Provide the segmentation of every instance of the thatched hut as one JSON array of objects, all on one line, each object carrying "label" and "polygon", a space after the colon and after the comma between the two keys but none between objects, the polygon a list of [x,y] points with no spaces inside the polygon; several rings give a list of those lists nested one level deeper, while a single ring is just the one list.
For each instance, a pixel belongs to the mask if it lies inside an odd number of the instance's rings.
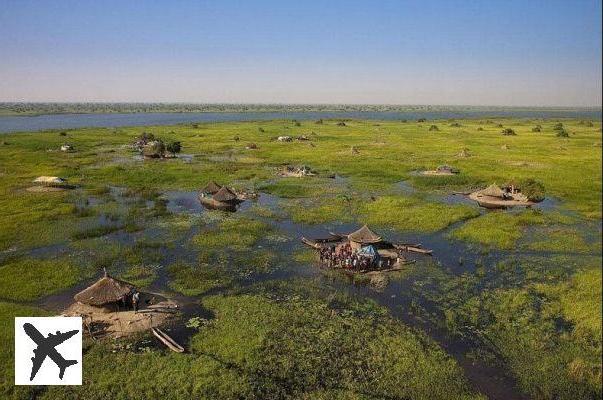
[{"label": "thatched hut", "polygon": [[354,249],[360,249],[361,247],[382,242],[382,237],[378,235],[374,232],[366,225],[365,225],[358,230],[347,235],[347,237],[350,242],[351,247]]},{"label": "thatched hut", "polygon": [[163,158],[165,155],[165,144],[160,140],[153,140],[144,145],[142,149],[142,153],[145,158]]},{"label": "thatched hut", "polygon": [[66,188],[69,186],[66,179],[55,176],[40,176],[33,180],[33,184],[34,183],[41,186],[51,187]]},{"label": "thatched hut", "polygon": [[105,274],[102,278],[87,288],[76,294],[74,298],[77,302],[98,307],[107,306],[113,304],[118,304],[126,299],[135,289],[135,287],[127,282],[116,279]]},{"label": "thatched hut", "polygon": [[[232,190],[225,186],[220,186],[211,181],[201,192],[199,195],[199,200],[202,205],[210,209],[216,209],[226,211],[236,211],[236,206],[243,201]],[[219,187],[217,191],[214,190]]]},{"label": "thatched hut", "polygon": [[222,186],[213,181],[211,181],[207,183],[207,185],[200,190],[201,193],[210,194],[212,195],[216,193],[221,189],[222,189]]},{"label": "thatched hut", "polygon": [[228,188],[224,186],[221,189],[213,195],[213,199],[219,202],[229,203],[238,200],[237,196],[233,191]]},{"label": "thatched hut", "polygon": [[503,198],[503,200],[506,196],[506,193],[499,186],[495,184],[491,184],[491,185],[487,187],[487,188],[480,191],[481,196],[486,196],[498,198]]},{"label": "thatched hut", "polygon": [[441,165],[437,167],[436,171],[441,174],[457,174],[460,172],[459,170],[448,165]]}]

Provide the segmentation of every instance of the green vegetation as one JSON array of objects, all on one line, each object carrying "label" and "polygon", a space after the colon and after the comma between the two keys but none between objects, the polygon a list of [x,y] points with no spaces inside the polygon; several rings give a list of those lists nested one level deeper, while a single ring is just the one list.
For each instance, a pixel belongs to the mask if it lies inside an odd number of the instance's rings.
[{"label": "green vegetation", "polygon": [[[107,269],[111,274],[138,286],[180,293],[208,309],[208,315],[190,315],[209,320],[197,327],[184,355],[174,355],[157,348],[142,352],[114,348],[109,341],[86,342],[84,387],[47,387],[36,398],[131,399],[155,397],[174,398],[264,399],[482,398],[467,379],[480,364],[456,361],[445,351],[456,338],[466,341],[470,356],[512,378],[527,397],[549,400],[589,399],[601,397],[601,246],[600,242],[601,190],[601,142],[600,121],[497,119],[488,120],[372,121],[326,119],[315,122],[285,120],[147,127],[99,128],[8,134],[0,151],[0,298],[1,339],[12,341],[12,315],[36,315],[46,312],[17,302],[45,305],[47,295],[60,293]],[[298,236],[340,231],[366,223],[385,236],[434,244],[434,258],[423,257],[399,273],[349,276],[341,272],[316,268],[317,253],[300,245]],[[514,181],[529,198],[546,201],[532,209],[485,211],[461,196],[449,196],[452,191],[465,192]],[[201,210],[194,192],[211,180],[247,193],[260,192],[259,200],[247,200],[236,213]],[[145,131],[145,137],[161,137],[169,153],[177,153],[175,143],[182,142],[191,158],[142,159],[130,144]],[[30,390],[12,387],[11,346],[0,353],[0,361],[8,370],[0,380],[0,398],[31,398]],[[26,190],[39,175],[65,176],[77,189],[38,194]],[[284,165],[310,165],[318,176],[282,178],[275,173]],[[423,176],[415,172],[451,164],[461,172],[451,176]],[[310,141],[277,142],[274,138],[283,134],[293,137],[308,135]],[[78,150],[70,153],[56,151],[66,140]],[[433,327],[443,330],[438,344],[428,337]],[[571,133],[571,141],[556,138],[560,129]],[[48,105],[48,110],[65,110],[65,105]],[[126,340],[141,344],[147,337],[136,337]],[[404,325],[391,314],[408,316]],[[517,135],[501,136],[501,129],[511,130]],[[246,150],[246,143],[257,143],[257,150]],[[483,386],[501,384],[494,377]],[[370,297],[389,307],[382,309]],[[342,295],[351,290],[355,299]]]},{"label": "green vegetation", "polygon": [[46,260],[40,260],[27,258],[8,262],[0,266],[0,298],[20,301],[37,299],[44,295],[55,293],[74,285],[82,278],[82,270],[76,266],[72,265],[68,259]]},{"label": "green vegetation", "polygon": [[499,249],[512,249],[523,235],[525,227],[543,225],[548,223],[561,222],[565,222],[568,220],[560,215],[546,214],[532,210],[526,210],[515,213],[497,212],[491,212],[469,221],[465,223],[459,228],[452,232],[451,237],[477,243]]},{"label": "green vegetation", "polygon": [[[452,359],[427,338],[390,319],[383,310],[369,303],[357,303],[330,295],[326,302],[290,286],[270,289],[267,294],[216,296],[204,299],[204,304],[216,315],[192,337],[190,355],[176,355],[157,352],[111,354],[106,344],[94,345],[86,353],[84,363],[93,366],[83,387],[50,387],[40,398],[47,399],[68,396],[83,399],[98,399],[100,394],[113,398],[142,399],[159,396],[180,399],[196,398],[213,399],[259,398],[266,399],[323,398],[363,399],[368,398],[459,399],[479,399],[483,398],[470,390],[459,368]],[[298,295],[282,298],[293,291]],[[116,358],[121,368],[114,368]],[[406,384],[400,385],[401,378]]]},{"label": "green vegetation", "polygon": [[480,214],[473,207],[462,205],[449,206],[444,204],[424,202],[417,198],[409,197],[393,197],[389,196],[380,198],[375,201],[363,205],[360,212],[365,222],[371,225],[393,228],[402,231],[432,232],[444,229],[455,222],[475,217]]}]

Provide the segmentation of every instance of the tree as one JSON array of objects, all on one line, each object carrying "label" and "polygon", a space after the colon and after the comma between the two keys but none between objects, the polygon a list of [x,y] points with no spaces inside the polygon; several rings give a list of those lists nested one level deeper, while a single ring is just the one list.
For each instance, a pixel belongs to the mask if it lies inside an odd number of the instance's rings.
[{"label": "tree", "polygon": [[521,190],[522,194],[523,194],[531,201],[538,202],[544,200],[545,191],[544,186],[541,182],[535,180],[530,178],[519,181],[519,183]]},{"label": "tree", "polygon": [[166,150],[174,156],[181,151],[181,142],[179,141],[169,141],[166,146]]},{"label": "tree", "polygon": [[569,133],[563,128],[557,131],[556,137],[562,137],[566,138],[569,137]]}]

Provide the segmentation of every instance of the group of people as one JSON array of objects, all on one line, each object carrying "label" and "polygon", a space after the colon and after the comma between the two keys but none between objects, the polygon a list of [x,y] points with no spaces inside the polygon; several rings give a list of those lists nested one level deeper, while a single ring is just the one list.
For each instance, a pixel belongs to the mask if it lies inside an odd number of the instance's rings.
[{"label": "group of people", "polygon": [[141,293],[134,289],[131,293],[123,297],[121,300],[122,305],[125,310],[133,309],[134,313],[138,312],[140,303],[140,294]]},{"label": "group of people", "polygon": [[344,244],[339,246],[330,246],[322,247],[319,252],[320,263],[330,268],[335,267],[358,270],[377,269],[390,268],[392,265],[392,259],[377,256],[369,256],[360,254],[352,249],[349,243]]}]

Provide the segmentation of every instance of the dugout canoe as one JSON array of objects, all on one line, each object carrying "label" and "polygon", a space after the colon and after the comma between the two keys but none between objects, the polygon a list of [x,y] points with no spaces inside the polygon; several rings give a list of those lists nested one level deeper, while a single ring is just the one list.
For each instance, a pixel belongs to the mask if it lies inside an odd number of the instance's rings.
[{"label": "dugout canoe", "polygon": [[395,248],[400,251],[412,252],[420,254],[428,255],[432,255],[433,251],[434,250],[425,249],[413,246],[403,245],[394,245]]},{"label": "dugout canoe", "polygon": [[163,344],[171,350],[175,352],[183,353],[185,349],[176,342],[168,335],[165,332],[158,328],[153,327],[151,330],[154,336],[158,338]]}]

